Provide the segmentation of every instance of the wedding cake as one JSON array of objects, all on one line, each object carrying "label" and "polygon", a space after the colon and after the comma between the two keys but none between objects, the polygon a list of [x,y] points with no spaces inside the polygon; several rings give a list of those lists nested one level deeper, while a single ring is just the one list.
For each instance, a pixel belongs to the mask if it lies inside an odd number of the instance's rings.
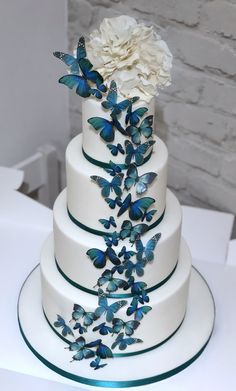
[{"label": "wedding cake", "polygon": [[[139,368],[141,362],[177,339],[187,322],[190,279],[204,285],[209,308],[207,330],[193,355],[183,360],[186,367],[205,345],[212,331],[212,298],[205,283],[191,265],[191,255],[188,247],[181,235],[181,207],[173,193],[167,189],[167,175],[168,153],[164,143],[155,133],[156,128],[154,124],[155,108],[154,98],[161,89],[169,85],[172,56],[166,44],[153,29],[127,16],[105,19],[99,29],[90,34],[89,39],[80,38],[74,55],[57,52],[53,54],[67,65],[69,72],[60,78],[59,82],[74,90],[82,99],[82,132],[69,143],[66,152],[67,187],[56,199],[53,211],[54,226],[52,234],[44,244],[40,262],[42,311],[41,322],[55,349],[54,356],[60,355],[60,364],[51,363],[51,368],[63,375],[86,384],[113,387],[127,386],[144,384],[160,379],[140,382],[141,374],[135,373],[139,383],[131,375],[126,378],[127,366]],[[22,333],[35,354],[48,366],[51,344],[35,348],[36,342],[29,342],[24,315],[18,314]],[[94,384],[93,373],[99,373]]]}]

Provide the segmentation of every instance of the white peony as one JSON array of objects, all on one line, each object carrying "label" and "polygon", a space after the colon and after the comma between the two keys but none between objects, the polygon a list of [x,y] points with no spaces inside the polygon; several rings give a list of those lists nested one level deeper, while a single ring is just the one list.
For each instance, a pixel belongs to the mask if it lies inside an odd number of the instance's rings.
[{"label": "white peony", "polygon": [[149,102],[153,96],[158,95],[158,90],[170,85],[171,81],[170,71],[172,66],[172,56],[167,45],[154,30],[153,27],[147,27],[142,23],[138,23],[134,18],[124,15],[112,18],[105,18],[101,24],[99,30],[93,31],[90,35],[90,39],[86,45],[88,57],[93,64],[95,69],[99,71],[104,78],[106,83],[114,79],[117,84],[119,93],[123,96],[127,98],[137,95],[143,100]]}]

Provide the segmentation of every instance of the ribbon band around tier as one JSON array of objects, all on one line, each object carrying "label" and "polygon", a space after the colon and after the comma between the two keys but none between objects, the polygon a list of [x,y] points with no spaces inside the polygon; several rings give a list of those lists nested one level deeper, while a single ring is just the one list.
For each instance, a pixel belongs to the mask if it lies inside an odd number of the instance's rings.
[{"label": "ribbon band around tier", "polygon": [[[109,163],[103,162],[95,159],[90,156],[85,152],[83,148],[82,147],[82,151],[84,156],[88,161],[94,165],[98,166],[105,169],[110,168],[111,168]],[[114,163],[118,166],[123,170],[128,168],[128,165],[123,163]],[[150,158],[152,154],[152,150],[143,160],[143,162],[141,165],[145,164]]]},{"label": "ribbon band around tier", "polygon": [[[79,284],[72,280],[63,272],[55,257],[55,262],[58,270],[64,279],[69,283],[76,288],[85,292],[93,295],[98,296],[98,292],[94,290],[85,287]],[[159,288],[167,282],[171,277],[175,271],[178,261],[177,261],[173,269],[168,276],[161,281],[157,284],[149,288],[145,289],[145,293],[149,293]],[[128,298],[135,296],[135,294],[129,293],[107,293],[106,291],[106,297],[111,298],[115,298],[119,299]]]},{"label": "ribbon band around tier", "polygon": [[[72,215],[67,206],[67,210],[69,217],[73,223],[77,225],[80,228],[86,231],[95,235],[102,236],[112,236],[112,234],[111,232],[107,232],[94,229],[85,225],[78,220]],[[160,224],[164,217],[165,211],[166,210],[164,210],[161,216],[152,224],[148,227],[148,231],[154,228]]]}]

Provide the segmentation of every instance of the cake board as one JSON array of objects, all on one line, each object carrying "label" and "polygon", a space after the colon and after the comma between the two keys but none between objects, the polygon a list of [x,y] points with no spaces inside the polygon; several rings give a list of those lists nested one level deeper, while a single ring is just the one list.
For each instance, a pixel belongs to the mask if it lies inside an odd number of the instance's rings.
[{"label": "cake board", "polygon": [[132,387],[139,387],[158,382],[174,375],[186,368],[200,356],[210,339],[213,330],[215,317],[215,308],[213,296],[207,283],[198,271],[193,266],[192,268],[187,309],[184,320],[177,332],[164,344],[146,353],[129,357],[116,358],[107,360],[108,365],[102,369],[94,371],[89,365],[88,360],[77,361],[71,362],[71,352],[66,347],[66,343],[59,338],[49,326],[43,314],[41,302],[40,269],[39,265],[34,268],[25,281],[19,294],[18,307],[18,320],[21,333],[27,345],[37,358],[49,368],[60,375],[77,382],[79,386],[85,389],[103,390],[114,389],[132,389]]}]

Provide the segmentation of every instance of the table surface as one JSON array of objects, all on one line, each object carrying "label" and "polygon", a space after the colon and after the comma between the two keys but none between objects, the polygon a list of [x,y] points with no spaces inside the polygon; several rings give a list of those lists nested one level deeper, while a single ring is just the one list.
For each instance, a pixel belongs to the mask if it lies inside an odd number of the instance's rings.
[{"label": "table surface", "polygon": [[[18,328],[16,308],[19,291],[23,282],[33,267],[38,263],[42,244],[45,239],[52,230],[52,211],[16,191],[4,190],[0,196],[0,251],[1,257],[0,294],[1,309],[0,338],[0,385],[5,385],[8,391],[15,390],[16,385],[25,391],[32,390],[68,391],[73,389],[82,390],[81,386],[67,379],[63,378],[47,368],[32,354],[23,341]],[[236,287],[236,245],[235,241],[231,243],[229,252],[229,242],[233,219],[232,215],[183,206],[183,233],[189,244],[193,255],[193,263],[208,281],[214,296],[216,305],[216,322],[212,337],[207,347],[201,356],[189,367],[175,376],[158,383],[158,391],[194,390],[200,389],[217,391],[224,389],[230,390],[235,389],[236,383],[234,372],[236,365],[236,313],[235,309]],[[155,391],[157,384],[141,387],[150,391]]]}]

